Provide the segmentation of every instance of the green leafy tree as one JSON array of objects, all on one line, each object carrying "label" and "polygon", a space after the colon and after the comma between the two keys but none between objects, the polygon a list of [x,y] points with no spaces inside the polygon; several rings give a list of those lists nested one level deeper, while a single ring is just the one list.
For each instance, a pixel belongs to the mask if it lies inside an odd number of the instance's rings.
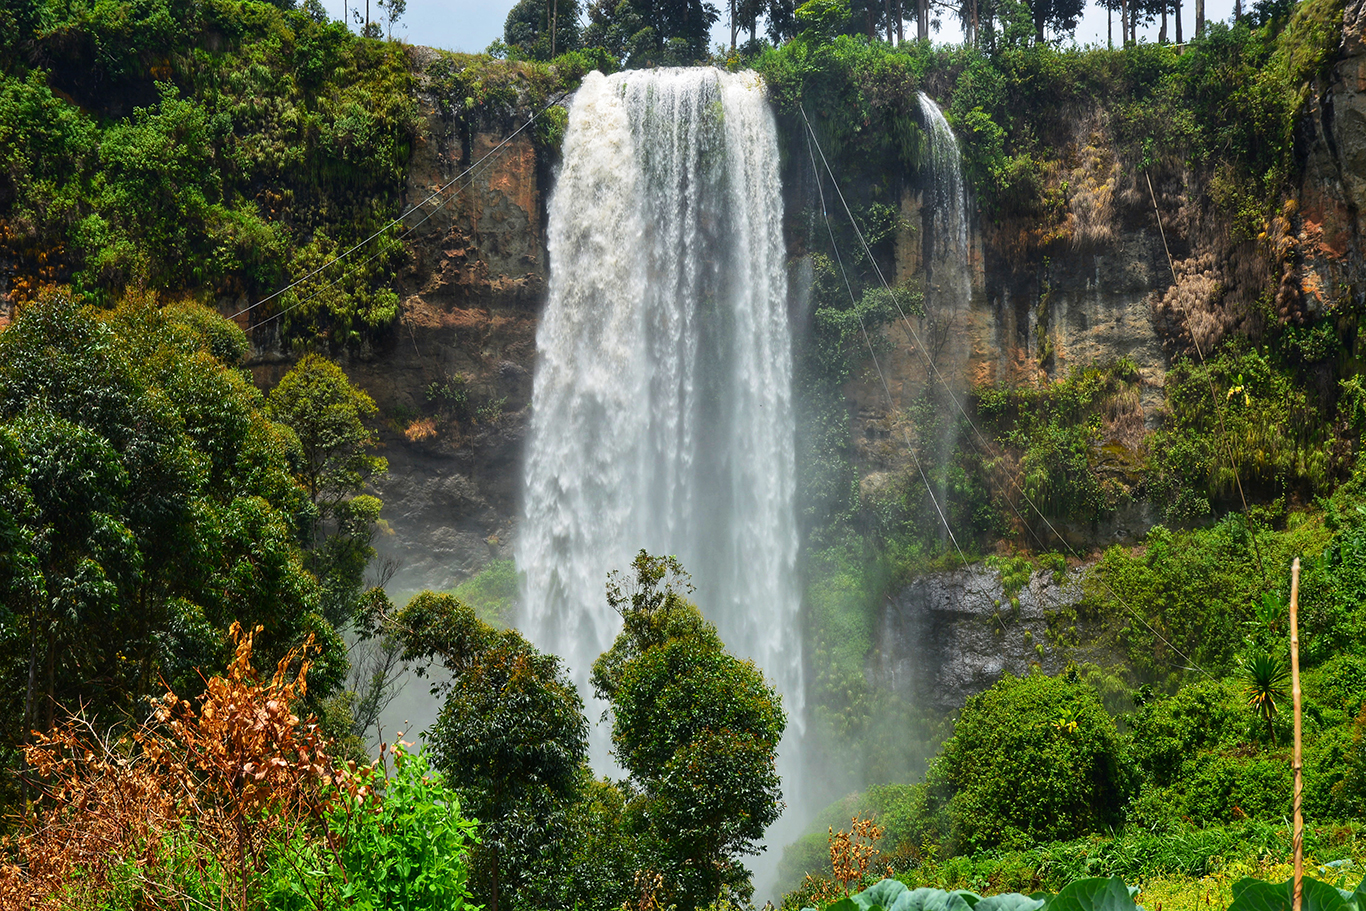
[{"label": "green leafy tree", "polygon": [[444,694],[442,709],[429,737],[436,762],[460,795],[465,808],[481,822],[482,843],[475,851],[474,893],[491,909],[537,902],[534,891],[554,867],[569,835],[569,811],[577,796],[587,745],[587,726],[580,697],[555,656],[540,653],[513,630],[499,631],[480,620],[471,608],[451,596],[423,592],[390,620],[390,627],[404,643],[408,660],[439,661],[452,675],[438,690]]},{"label": "green leafy tree", "polygon": [[336,686],[344,669],[344,649],[335,632],[318,614],[319,588],[304,566],[294,521],[309,498],[288,473],[292,436],[264,415],[262,395],[234,365],[247,346],[239,329],[195,306],[158,307],[152,300],[130,299],[114,310],[97,312],[64,291],[52,291],[23,308],[0,340],[0,492],[6,515],[0,531],[14,546],[0,563],[5,613],[0,642],[7,683],[0,704],[5,740],[12,745],[33,729],[46,730],[61,707],[82,704],[101,721],[129,711],[163,679],[181,692],[196,692],[203,684],[194,667],[222,667],[225,631],[234,620],[265,627],[261,648],[276,658],[310,631],[324,647],[314,680],[319,695]]},{"label": "green leafy tree", "polygon": [[504,30],[504,42],[526,57],[539,60],[548,60],[561,53],[578,49],[580,36],[579,22],[581,11],[579,0],[521,0],[508,13]]},{"label": "green leafy tree", "polygon": [[710,28],[720,15],[715,6],[703,0],[596,0],[588,9],[589,22],[583,34],[584,47],[602,46],[629,67],[657,65],[688,65],[706,58]]},{"label": "green leafy tree", "polygon": [[289,427],[297,436],[303,453],[298,474],[313,503],[314,517],[310,535],[311,551],[310,567],[324,585],[324,613],[334,625],[341,626],[350,620],[357,606],[366,567],[375,554],[371,540],[378,525],[381,503],[377,498],[360,493],[368,477],[387,470],[387,460],[369,453],[377,440],[366,422],[378,410],[368,394],[352,385],[340,367],[319,355],[309,354],[302,357],[267,396],[267,410],[271,417]]},{"label": "green leafy tree", "polygon": [[999,846],[1020,847],[1032,842],[1073,838],[1118,823],[1129,785],[1120,735],[1093,690],[1082,681],[1033,673],[1022,678],[1008,674],[987,691],[969,699],[953,732],[927,776],[933,812],[946,812],[948,837],[954,848],[968,850]]},{"label": "green leafy tree", "polygon": [[751,889],[739,856],[756,852],[765,828],[782,813],[780,781],[775,764],[777,745],[787,724],[778,695],[754,664],[727,654],[715,630],[675,586],[688,590],[686,576],[675,559],[653,557],[642,551],[634,562],[635,580],[628,584],[615,574],[608,583],[608,600],[623,616],[624,628],[611,649],[594,664],[593,680],[599,696],[610,700],[613,716],[613,743],[617,757],[643,792],[638,812],[678,906],[699,907],[716,901],[726,887],[745,895]]}]

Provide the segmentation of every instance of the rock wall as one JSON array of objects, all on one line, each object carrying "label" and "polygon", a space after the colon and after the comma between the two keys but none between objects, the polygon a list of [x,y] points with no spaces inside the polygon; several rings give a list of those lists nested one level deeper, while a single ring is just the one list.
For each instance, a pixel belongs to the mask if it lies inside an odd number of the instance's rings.
[{"label": "rock wall", "polygon": [[1366,188],[1366,37],[1366,1],[1353,0],[1345,5],[1342,54],[1327,80],[1316,86],[1310,101],[1310,115],[1296,140],[1306,162],[1298,209],[1288,213],[1282,292],[1306,312],[1319,313],[1349,300],[1360,306],[1366,299]]},{"label": "rock wall", "polygon": [[1024,675],[1037,665],[1050,674],[1064,668],[1067,659],[1048,646],[1048,614],[1077,601],[1081,595],[1081,569],[1073,569],[1058,580],[1051,571],[1037,571],[1016,595],[1007,597],[997,573],[979,564],[959,571],[923,575],[883,605],[878,647],[870,661],[869,673],[878,684],[914,704],[947,713],[961,707],[968,697],[989,687],[1005,673]]},{"label": "rock wall", "polygon": [[[545,205],[555,162],[523,133],[446,193],[430,218],[410,237],[410,261],[400,277],[402,316],[391,332],[365,349],[341,355],[344,368],[378,402],[389,474],[375,483],[390,531],[377,544],[400,565],[392,588],[449,587],[494,558],[507,557],[520,508],[521,460],[534,364],[536,320],[546,294]],[[1187,181],[1169,175],[1150,190],[1106,151],[1097,121],[1080,119],[1058,181],[1069,189],[1063,241],[1049,244],[1047,259],[1022,251],[1018,235],[974,221],[966,263],[971,289],[967,299],[886,330],[892,349],[883,361],[893,400],[890,408],[872,372],[852,380],[847,390],[857,460],[870,484],[898,468],[898,414],[931,380],[926,354],[960,391],[975,383],[1059,377],[1072,365],[1128,356],[1143,377],[1140,430],[1158,422],[1174,326],[1189,318],[1163,302],[1218,281],[1217,250],[1201,237],[1197,214],[1205,203]],[[1366,208],[1366,0],[1348,2],[1343,55],[1316,95],[1301,140],[1306,175],[1299,203],[1280,229],[1287,240],[1282,288],[1296,306],[1320,309],[1366,293],[1362,246]],[[1022,595],[1020,635],[991,632],[997,585],[983,569],[919,581],[889,605],[877,671],[899,688],[955,703],[1005,670],[1025,669],[1034,650],[1016,648],[1025,629],[1039,642],[1033,594]],[[417,203],[493,150],[532,112],[513,112],[506,121],[465,126],[425,74],[439,53],[413,48],[423,122],[411,168],[406,203]],[[900,198],[905,229],[898,237],[895,258],[899,280],[923,271],[924,191],[911,185]],[[1076,529],[1071,537],[1084,546],[1137,539],[1151,518],[1137,509],[1102,529]],[[270,386],[293,360],[264,340],[251,363],[259,382]],[[918,677],[892,657],[916,642],[943,642]],[[1044,586],[1038,605],[1061,595]],[[1121,449],[1137,445],[1129,438],[1106,442]]]},{"label": "rock wall", "polygon": [[[461,100],[444,98],[425,72],[442,54],[422,48],[412,48],[412,63],[419,78],[422,125],[410,166],[403,206],[417,205],[442,188],[448,188],[421,208],[430,215],[407,239],[409,259],[398,280],[402,311],[398,323],[380,342],[336,355],[352,380],[374,398],[379,408],[379,432],[390,471],[373,483],[387,528],[375,545],[398,569],[389,586],[398,595],[423,588],[449,588],[494,558],[511,558],[510,540],[519,505],[521,456],[531,391],[536,322],[546,292],[545,190],[552,166],[526,132],[508,139],[532,112],[515,110],[506,122],[479,123],[469,130],[451,111]],[[258,384],[273,385],[293,360],[259,337],[252,365]],[[415,213],[406,220],[411,225],[424,216]],[[450,183],[473,166],[469,176]]]}]

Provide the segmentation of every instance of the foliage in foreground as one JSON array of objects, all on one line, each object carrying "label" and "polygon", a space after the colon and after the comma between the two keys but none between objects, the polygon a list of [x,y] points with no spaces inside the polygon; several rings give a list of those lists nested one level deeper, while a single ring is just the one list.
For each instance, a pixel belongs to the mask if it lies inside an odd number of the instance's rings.
[{"label": "foliage in foreground", "polygon": [[307,568],[301,538],[311,510],[308,496],[293,475],[299,442],[289,428],[268,418],[264,398],[237,366],[248,345],[240,330],[212,312],[191,304],[161,306],[144,297],[131,297],[112,310],[96,310],[64,290],[52,290],[24,308],[0,338],[0,657],[5,682],[0,700],[0,744],[11,749],[33,730],[47,730],[65,706],[84,705],[101,728],[134,711],[163,679],[179,695],[193,695],[204,686],[195,668],[211,671],[227,664],[223,635],[233,621],[265,627],[255,645],[273,661],[311,632],[321,648],[313,675],[316,692],[335,690],[344,672],[344,644],[320,613],[320,584]]},{"label": "foliage in foreground", "polygon": [[471,889],[489,908],[578,907],[608,908],[650,900],[685,908],[704,907],[726,894],[744,899],[752,887],[739,857],[752,852],[782,807],[774,756],[786,722],[778,695],[753,664],[727,653],[714,628],[686,598],[686,576],[676,561],[639,554],[629,580],[613,575],[606,597],[624,619],[624,631],[593,667],[593,687],[612,706],[614,754],[630,776],[624,781],[595,780],[586,763],[586,721],[581,700],[556,657],[540,653],[515,630],[498,630],[455,596],[423,592],[383,624],[403,644],[406,660],[441,665],[450,676],[433,686],[444,702],[430,734],[435,762],[481,823],[482,844],[473,850]]},{"label": "foliage in foreground", "polygon": [[39,909],[211,906],[245,911],[265,905],[279,909],[390,908],[457,911],[467,903],[466,854],[475,826],[460,816],[458,799],[428,767],[425,757],[395,750],[391,774],[377,764],[361,768],[333,760],[315,722],[294,713],[307,689],[308,646],[284,655],[269,681],[259,678],[251,663],[254,635],[234,626],[235,656],[224,675],[212,677],[198,705],[169,693],[156,701],[153,716],[122,734],[103,731],[75,716],[24,750],[41,800],[17,838],[7,843],[0,873],[0,904]]}]

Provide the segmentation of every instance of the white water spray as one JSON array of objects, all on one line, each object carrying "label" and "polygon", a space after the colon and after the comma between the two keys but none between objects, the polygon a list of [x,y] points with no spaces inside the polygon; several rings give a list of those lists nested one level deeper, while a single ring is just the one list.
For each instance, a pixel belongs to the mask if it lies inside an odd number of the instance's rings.
[{"label": "white water spray", "polygon": [[[693,577],[696,601],[733,652],[752,658],[782,695],[789,722],[779,764],[789,804],[798,786],[793,779],[804,714],[794,506],[794,432],[791,397],[791,358],[776,129],[758,76],[697,67],[589,75],[574,97],[563,149],[563,165],[549,208],[550,294],[537,337],[538,352],[517,564],[525,574],[523,629],[538,646],[563,656],[596,723],[604,707],[591,698],[590,665],[612,642],[621,625],[603,594],[608,571],[628,571],[636,551],[676,555]],[[593,761],[599,772],[610,770],[607,724],[594,724]]]}]

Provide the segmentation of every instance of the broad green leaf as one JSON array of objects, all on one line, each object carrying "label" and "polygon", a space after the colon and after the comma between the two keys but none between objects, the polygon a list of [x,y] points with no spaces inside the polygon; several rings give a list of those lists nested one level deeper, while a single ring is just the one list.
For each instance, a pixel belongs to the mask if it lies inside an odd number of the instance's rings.
[{"label": "broad green leaf", "polygon": [[865,890],[851,897],[852,902],[862,911],[868,911],[875,906],[892,911],[899,897],[908,891],[906,885],[897,880],[888,878],[882,880]]},{"label": "broad green leaf", "polygon": [[1136,905],[1133,897],[1119,876],[1108,878],[1089,878],[1076,881],[1065,886],[1048,904],[1048,911],[1134,911]]},{"label": "broad green leaf", "polygon": [[[950,893],[940,889],[922,887],[911,891],[904,891],[898,897],[895,903],[888,911],[972,911],[973,905],[978,898],[974,893]],[[965,895],[971,896],[973,900],[965,899]]]},{"label": "broad green leaf", "polygon": [[1043,908],[1046,903],[1044,899],[1031,897],[1018,893],[1007,893],[983,898],[974,906],[974,911],[1038,911]]},{"label": "broad green leaf", "polygon": [[[1228,911],[1285,911],[1292,907],[1293,879],[1281,884],[1273,884],[1246,877],[1233,885],[1234,900]],[[1303,881],[1303,911],[1351,911],[1353,903],[1344,897],[1341,891],[1327,883],[1306,876]]]}]

